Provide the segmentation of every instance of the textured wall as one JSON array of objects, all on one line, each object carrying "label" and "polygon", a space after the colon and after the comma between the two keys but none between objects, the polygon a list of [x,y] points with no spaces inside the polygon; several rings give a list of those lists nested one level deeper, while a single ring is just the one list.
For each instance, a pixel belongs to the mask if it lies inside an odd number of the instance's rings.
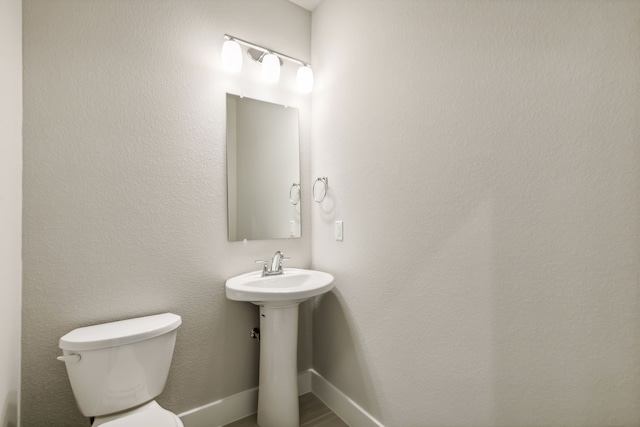
[{"label": "textured wall", "polygon": [[[278,248],[293,258],[291,266],[307,267],[311,260],[308,184],[303,209],[303,238],[291,241],[227,242],[225,148],[225,92],[242,93],[250,97],[297,106],[301,109],[303,185],[309,182],[310,97],[294,94],[295,68],[285,67],[281,84],[268,87],[259,82],[259,66],[246,64],[246,71],[234,77],[222,72],[219,59],[222,37],[227,32],[306,60],[310,57],[310,13],[284,0],[184,1],[152,0],[111,1],[29,0],[24,1],[24,226],[23,385],[22,414],[24,427],[87,425],[75,406],[63,363],[56,361],[58,338],[77,326],[166,311],[183,316],[169,382],[159,402],[175,412],[181,412],[257,385],[258,344],[248,338],[249,329],[258,324],[257,307],[224,299],[224,280],[236,274],[256,269],[253,260],[270,256]],[[301,344],[300,369],[310,367],[310,341],[306,334]],[[308,332],[310,326],[303,311],[301,332]]]},{"label": "textured wall", "polygon": [[[336,276],[336,291],[321,300],[314,321],[314,366],[319,372],[389,426],[635,426],[640,425],[640,1],[359,1],[325,0],[313,14],[313,59],[317,78],[313,101],[313,176],[329,176],[330,196],[320,207],[313,206],[313,265]],[[333,241],[333,220],[344,220],[344,242]]]},{"label": "textured wall", "polygon": [[0,349],[0,427],[15,426],[17,421],[20,356],[21,275],[22,171],[22,16],[21,0],[1,0],[0,5],[0,82],[0,151]]}]

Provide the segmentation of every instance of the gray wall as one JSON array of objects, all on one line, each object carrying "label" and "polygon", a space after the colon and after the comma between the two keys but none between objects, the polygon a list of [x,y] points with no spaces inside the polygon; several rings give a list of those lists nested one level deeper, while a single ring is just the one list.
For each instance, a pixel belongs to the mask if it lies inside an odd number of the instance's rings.
[{"label": "gray wall", "polygon": [[[303,203],[303,238],[293,241],[227,242],[225,148],[225,92],[242,93],[251,97],[298,106],[301,110],[302,181],[309,183],[310,97],[294,94],[290,68],[283,69],[283,83],[268,87],[259,82],[259,67],[246,63],[244,73],[234,76],[222,72],[219,57],[225,32],[309,61],[310,57],[310,13],[284,0],[184,1],[152,0],[111,1],[29,0],[24,2],[24,272],[22,402],[22,418],[24,427],[86,425],[74,402],[63,363],[56,361],[58,337],[79,326],[167,311],[182,315],[172,370],[160,403],[175,412],[182,412],[257,385],[258,344],[248,338],[249,329],[259,323],[256,306],[225,300],[224,281],[232,275],[256,269],[254,261],[280,249],[293,258],[291,266],[308,267],[311,260],[308,185]],[[300,370],[310,367],[309,313],[302,310]]]},{"label": "gray wall", "polygon": [[[388,426],[640,426],[640,56],[640,1],[364,1],[325,0],[313,14],[313,60],[316,77],[313,99],[314,176],[329,176],[330,197],[313,212],[313,265],[336,275],[336,290],[320,300],[314,322],[314,368]],[[344,220],[344,242],[333,240],[333,221]]]},{"label": "gray wall", "polygon": [[1,0],[0,5],[0,82],[0,151],[0,349],[0,427],[13,427],[17,423],[19,392],[20,342],[21,288],[21,234],[22,212],[22,21],[22,5],[20,0]]}]

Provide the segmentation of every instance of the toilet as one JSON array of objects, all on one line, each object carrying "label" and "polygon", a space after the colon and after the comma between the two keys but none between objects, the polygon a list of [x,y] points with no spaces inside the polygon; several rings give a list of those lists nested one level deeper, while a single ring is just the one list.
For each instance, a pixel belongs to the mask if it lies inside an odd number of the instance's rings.
[{"label": "toilet", "polygon": [[68,375],[78,407],[85,416],[95,418],[91,427],[139,427],[143,426],[164,427],[184,427],[178,416],[160,406],[154,399],[162,392],[166,382],[172,358],[178,328],[182,321],[180,316],[170,313],[155,315],[118,321],[75,329],[60,338],[59,345],[64,354],[57,359],[65,362]]}]

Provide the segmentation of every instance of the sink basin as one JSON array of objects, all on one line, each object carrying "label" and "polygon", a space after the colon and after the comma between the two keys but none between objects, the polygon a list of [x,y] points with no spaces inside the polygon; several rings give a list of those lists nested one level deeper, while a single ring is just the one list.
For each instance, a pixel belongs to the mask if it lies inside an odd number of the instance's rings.
[{"label": "sink basin", "polygon": [[255,271],[230,278],[226,282],[226,297],[231,300],[251,302],[257,304],[272,302],[301,302],[312,297],[325,293],[333,288],[333,276],[328,273],[312,270],[289,268],[285,268],[282,274],[262,277],[262,271]]}]

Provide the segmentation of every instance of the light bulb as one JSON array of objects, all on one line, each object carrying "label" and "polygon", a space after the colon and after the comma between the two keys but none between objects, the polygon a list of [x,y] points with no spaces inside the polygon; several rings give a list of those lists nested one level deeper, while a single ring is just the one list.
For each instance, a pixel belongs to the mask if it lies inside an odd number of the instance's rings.
[{"label": "light bulb", "polygon": [[240,45],[236,42],[232,40],[226,40],[223,45],[222,49],[221,58],[223,66],[225,70],[231,73],[240,73],[242,66],[242,54]]},{"label": "light bulb", "polygon": [[297,72],[297,87],[299,92],[304,93],[309,93],[312,91],[314,82],[312,69],[308,66],[304,65],[299,68]]},{"label": "light bulb", "polygon": [[262,71],[263,79],[268,83],[272,84],[278,82],[280,75],[280,60],[275,54],[269,53],[264,55],[262,59]]}]

